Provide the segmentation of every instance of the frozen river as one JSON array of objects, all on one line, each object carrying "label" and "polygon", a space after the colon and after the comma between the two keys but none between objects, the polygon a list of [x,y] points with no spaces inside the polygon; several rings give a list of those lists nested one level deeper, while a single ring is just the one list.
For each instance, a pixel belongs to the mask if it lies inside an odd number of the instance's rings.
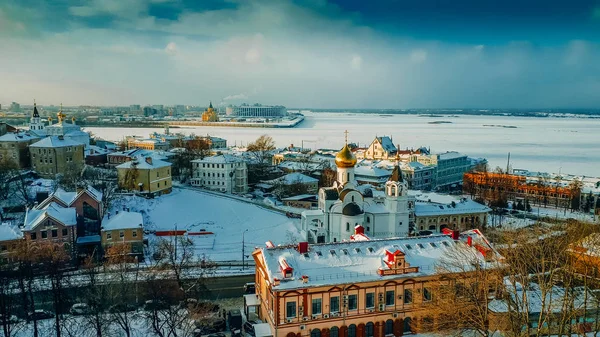
[{"label": "frozen river", "polygon": [[[254,128],[196,127],[172,129],[172,132],[201,135],[209,134],[227,139],[229,145],[236,145],[246,144],[265,133],[273,137],[279,148],[291,144],[308,148],[342,148],[344,140],[344,130],[349,130],[349,142],[358,143],[362,146],[371,142],[375,136],[389,135],[403,148],[427,146],[434,152],[441,152],[453,150],[463,152],[473,157],[484,157],[488,159],[491,168],[498,166],[506,167],[507,152],[511,153],[511,167],[554,172],[562,171],[567,173],[592,176],[600,176],[600,119],[500,117],[495,116],[423,117],[415,115],[390,115],[327,113],[307,113],[305,121],[295,128],[270,129]],[[120,140],[126,135],[148,136],[151,132],[164,130],[157,128],[112,128],[90,127],[85,129],[107,140]],[[448,121],[452,123],[430,124],[435,121]],[[499,126],[513,126],[517,128],[507,128]]]}]

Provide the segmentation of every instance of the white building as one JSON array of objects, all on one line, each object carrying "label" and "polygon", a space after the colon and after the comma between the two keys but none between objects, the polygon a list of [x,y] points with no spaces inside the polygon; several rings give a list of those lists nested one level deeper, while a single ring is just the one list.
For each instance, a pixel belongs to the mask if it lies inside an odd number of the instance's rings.
[{"label": "white building", "polygon": [[226,116],[245,117],[283,117],[287,115],[287,109],[283,106],[270,106],[258,104],[251,105],[243,104],[239,106],[230,106],[226,108]]},{"label": "white building", "polygon": [[41,137],[46,136],[45,125],[41,120],[36,104],[34,102],[34,109],[32,115],[30,119],[29,130],[36,134],[36,135]]},{"label": "white building", "polygon": [[[54,124],[51,124],[51,119],[49,125],[45,127],[45,131],[48,136],[62,136],[66,139],[69,139],[75,142],[83,144],[86,146],[88,146],[90,142],[90,138],[89,134],[81,130],[81,127],[75,124],[75,117],[72,118],[72,123],[68,123],[66,120],[66,116],[62,113],[62,106],[61,109],[57,114],[58,119],[58,123]],[[35,109],[34,112],[35,115]]]},{"label": "white building", "polygon": [[192,160],[192,172],[191,185],[227,193],[246,193],[248,190],[248,173],[246,163],[241,159],[231,155],[226,154]]},{"label": "white building", "polygon": [[374,238],[382,238],[407,236],[414,221],[412,214],[414,209],[414,198],[407,195],[408,188],[406,183],[403,179],[399,166],[395,167],[385,186],[385,198],[374,198],[371,190],[367,188],[359,189],[355,176],[355,167],[357,160],[347,145],[334,157],[337,168],[337,179],[332,187],[320,189],[318,197],[318,210],[309,210],[302,213],[301,224],[302,228],[307,234],[307,241],[321,243],[349,240],[356,226],[363,226],[367,236]]}]

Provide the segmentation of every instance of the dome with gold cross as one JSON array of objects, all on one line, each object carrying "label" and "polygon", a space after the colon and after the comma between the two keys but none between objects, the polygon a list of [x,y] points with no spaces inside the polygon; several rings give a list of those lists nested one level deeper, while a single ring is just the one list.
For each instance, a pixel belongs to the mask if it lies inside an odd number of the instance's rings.
[{"label": "dome with gold cross", "polygon": [[355,166],[357,162],[357,159],[348,146],[347,140],[347,136],[348,132],[346,130],[346,143],[344,147],[338,152],[335,158],[335,163],[338,168],[351,168]]}]

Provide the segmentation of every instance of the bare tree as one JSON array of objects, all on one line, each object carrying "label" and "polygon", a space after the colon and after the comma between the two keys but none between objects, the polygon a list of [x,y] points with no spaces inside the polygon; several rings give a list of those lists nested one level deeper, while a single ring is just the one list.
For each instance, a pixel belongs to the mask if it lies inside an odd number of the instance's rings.
[{"label": "bare tree", "polygon": [[261,136],[247,146],[247,150],[254,158],[257,163],[264,165],[270,164],[270,159],[272,155],[272,151],[275,150],[275,143],[271,137],[265,134]]},{"label": "bare tree", "polygon": [[106,250],[107,266],[111,273],[106,274],[108,303],[112,304],[108,309],[108,313],[111,323],[121,330],[123,336],[131,337],[133,332],[132,325],[135,316],[133,312],[131,303],[137,302],[137,294],[138,272],[133,273],[128,269],[129,264],[133,262],[130,256],[131,248],[130,244],[117,244],[110,247]]}]

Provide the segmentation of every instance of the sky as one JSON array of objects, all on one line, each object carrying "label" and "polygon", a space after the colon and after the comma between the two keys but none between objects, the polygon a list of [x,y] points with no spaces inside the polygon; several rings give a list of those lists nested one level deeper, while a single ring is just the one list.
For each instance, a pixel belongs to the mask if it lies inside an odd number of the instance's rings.
[{"label": "sky", "polygon": [[314,108],[600,108],[600,0],[319,0],[52,0],[0,0],[0,103],[42,104],[93,105],[166,104],[207,105],[209,100],[217,104],[259,103]]}]

